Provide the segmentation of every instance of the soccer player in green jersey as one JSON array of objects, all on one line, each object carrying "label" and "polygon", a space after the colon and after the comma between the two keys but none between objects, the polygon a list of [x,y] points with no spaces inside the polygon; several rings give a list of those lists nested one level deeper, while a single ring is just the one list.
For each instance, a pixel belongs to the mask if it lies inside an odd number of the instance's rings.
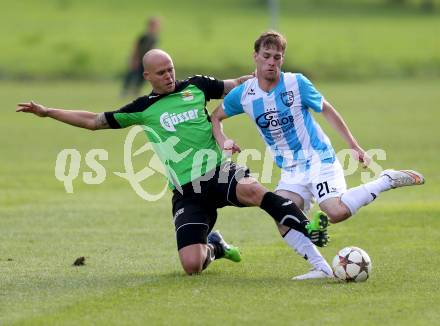
[{"label": "soccer player in green jersey", "polygon": [[291,201],[283,198],[269,191],[250,177],[247,169],[240,167],[225,159],[212,134],[212,128],[205,104],[211,99],[220,99],[234,87],[252,76],[222,81],[209,77],[195,76],[183,81],[176,81],[173,61],[167,53],[156,48],[146,53],[143,59],[144,78],[152,84],[152,92],[115,111],[100,113],[49,108],[33,102],[19,104],[17,111],[32,113],[41,117],[49,117],[74,126],[93,130],[113,128],[123,128],[135,125],[143,126],[149,140],[155,143],[156,152],[165,166],[169,177],[170,187],[173,191],[172,203],[178,250],[183,269],[189,274],[199,273],[215,259],[224,257],[234,261],[240,261],[240,254],[237,248],[227,244],[218,232],[211,232],[216,221],[218,208],[226,206],[259,206],[273,217],[275,221],[299,231],[317,245],[322,246],[327,242],[326,219],[310,223],[300,209]]}]

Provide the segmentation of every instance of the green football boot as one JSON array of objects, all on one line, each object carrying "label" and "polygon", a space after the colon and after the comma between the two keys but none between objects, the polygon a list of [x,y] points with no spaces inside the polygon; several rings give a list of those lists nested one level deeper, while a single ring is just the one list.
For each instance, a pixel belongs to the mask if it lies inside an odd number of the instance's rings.
[{"label": "green football boot", "polygon": [[232,246],[234,245],[227,244],[218,230],[217,231],[211,232],[208,236],[208,243],[219,246],[223,249],[224,255],[220,258],[225,258],[234,262],[240,262],[241,260],[241,255],[238,247]]},{"label": "green football boot", "polygon": [[314,212],[310,221],[306,227],[308,233],[311,240],[316,246],[320,247],[324,247],[328,245],[329,238],[327,230],[328,222],[328,217],[321,211]]}]

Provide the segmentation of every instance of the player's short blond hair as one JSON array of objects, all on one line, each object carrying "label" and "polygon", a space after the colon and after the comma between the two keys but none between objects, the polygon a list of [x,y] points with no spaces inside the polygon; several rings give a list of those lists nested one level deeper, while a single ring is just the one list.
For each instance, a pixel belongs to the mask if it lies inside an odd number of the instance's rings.
[{"label": "player's short blond hair", "polygon": [[284,53],[287,45],[287,41],[283,35],[275,31],[268,31],[263,33],[262,33],[255,42],[254,45],[254,50],[257,54],[258,53],[261,47],[268,48],[274,47],[280,50]]}]

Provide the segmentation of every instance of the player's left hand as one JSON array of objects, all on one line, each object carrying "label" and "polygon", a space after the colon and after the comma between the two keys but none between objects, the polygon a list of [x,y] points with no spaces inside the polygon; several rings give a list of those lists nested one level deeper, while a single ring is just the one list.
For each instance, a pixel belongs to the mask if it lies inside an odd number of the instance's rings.
[{"label": "player's left hand", "polygon": [[253,78],[255,77],[253,73],[251,74],[242,76],[238,78],[237,77],[237,81],[238,85],[240,85],[249,79]]},{"label": "player's left hand", "polygon": [[351,147],[353,155],[360,163],[362,163],[363,168],[364,168],[368,167],[371,161],[371,159],[369,155],[359,146],[358,145],[356,146]]}]

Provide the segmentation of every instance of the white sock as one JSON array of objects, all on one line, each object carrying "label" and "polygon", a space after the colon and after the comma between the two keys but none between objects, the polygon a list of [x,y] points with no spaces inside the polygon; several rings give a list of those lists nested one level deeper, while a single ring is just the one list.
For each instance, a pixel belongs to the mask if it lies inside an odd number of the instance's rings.
[{"label": "white sock", "polygon": [[388,177],[384,176],[375,180],[360,186],[356,187],[350,189],[341,196],[342,201],[349,209],[352,216],[356,213],[358,209],[370,203],[382,192],[391,189],[391,185]]},{"label": "white sock", "polygon": [[291,228],[284,237],[283,237],[287,244],[292,248],[300,255],[306,259],[315,269],[321,270],[330,275],[332,274],[332,269],[318,250],[312,242],[303,234]]},{"label": "white sock", "polygon": [[391,189],[391,185],[390,180],[388,176],[382,176],[375,180],[367,183],[365,184],[364,185],[370,193],[374,193],[377,197],[379,193],[380,193]]}]

